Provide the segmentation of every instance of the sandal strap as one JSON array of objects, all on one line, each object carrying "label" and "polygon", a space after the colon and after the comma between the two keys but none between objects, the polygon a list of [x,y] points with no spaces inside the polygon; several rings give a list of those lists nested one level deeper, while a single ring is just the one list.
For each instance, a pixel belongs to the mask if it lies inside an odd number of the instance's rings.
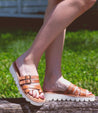
[{"label": "sandal strap", "polygon": [[[16,65],[16,62],[13,63],[13,65],[16,72],[17,72],[18,81],[22,90],[22,89],[26,96],[34,101],[35,99],[33,99],[27,96],[27,92],[29,96],[31,96],[29,92],[32,90],[33,91],[33,88],[35,90],[35,89],[38,90],[39,93],[43,93],[41,86],[40,87],[39,76],[37,75],[35,76],[33,75],[34,76],[26,75],[26,76],[20,76],[20,73]],[[33,85],[32,83],[38,83]],[[39,101],[40,99],[38,99]],[[36,100],[35,102],[37,102]],[[36,99],[37,99],[37,98]]]},{"label": "sandal strap", "polygon": [[[39,94],[43,92],[40,85],[24,85],[24,86],[22,86],[22,88],[24,90],[25,93],[29,93],[30,90],[34,91],[33,90],[38,90]],[[34,89],[32,90],[32,89]]]},{"label": "sandal strap", "polygon": [[[22,91],[23,89],[26,94],[29,93],[30,90],[38,90],[39,93],[42,93],[43,92],[41,87],[40,84],[39,80],[39,76],[34,76],[26,75],[28,76],[23,76],[19,77],[19,84],[21,85],[22,89]],[[31,84],[33,83],[38,83],[36,84]]]},{"label": "sandal strap", "polygon": [[20,82],[21,80],[32,79],[39,79],[39,76],[33,76],[27,75],[25,76],[20,76],[19,78]]},{"label": "sandal strap", "polygon": [[78,88],[80,89],[80,96],[87,96],[87,91],[86,93],[87,90],[82,88]]},{"label": "sandal strap", "polygon": [[65,94],[72,94],[78,96],[87,96],[87,95],[86,91],[88,90],[75,86],[77,85],[72,84],[71,83],[67,89],[66,88]]},{"label": "sandal strap", "polygon": [[35,83],[39,83],[39,80],[22,80],[24,81],[20,81],[20,85],[28,84]]},{"label": "sandal strap", "polygon": [[28,75],[30,76],[23,76],[19,77],[19,84],[21,85],[34,83],[39,83],[39,77],[37,76],[32,76]]},{"label": "sandal strap", "polygon": [[65,92],[65,94],[73,94],[73,93],[75,89],[75,85],[71,84],[67,87],[67,88]]},{"label": "sandal strap", "polygon": [[23,90],[28,89],[36,89],[40,90],[41,88],[41,86],[39,85],[23,85],[22,88]]}]

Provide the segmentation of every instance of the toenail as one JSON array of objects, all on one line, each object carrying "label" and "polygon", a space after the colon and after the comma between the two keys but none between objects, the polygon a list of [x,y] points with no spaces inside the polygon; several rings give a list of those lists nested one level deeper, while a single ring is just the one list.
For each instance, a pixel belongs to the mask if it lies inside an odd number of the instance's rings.
[{"label": "toenail", "polygon": [[32,91],[29,91],[29,93],[32,97]]}]

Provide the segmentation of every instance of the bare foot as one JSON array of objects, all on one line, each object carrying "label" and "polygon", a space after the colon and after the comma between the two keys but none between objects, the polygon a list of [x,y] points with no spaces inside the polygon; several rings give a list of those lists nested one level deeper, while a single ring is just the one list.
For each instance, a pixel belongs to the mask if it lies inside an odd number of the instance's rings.
[{"label": "bare foot", "polygon": [[[32,59],[27,60],[27,58],[25,61],[25,54],[23,54],[23,55],[19,57],[16,61],[16,65],[20,73],[20,76],[24,76],[29,75],[34,76],[38,76],[37,68],[35,64],[33,63]],[[39,94],[38,90],[33,90],[32,92],[32,90],[28,93],[35,98],[39,98],[44,99],[44,94],[43,93]],[[38,84],[38,83],[37,82],[37,84]],[[39,84],[40,84],[40,83],[39,82]],[[33,85],[34,85],[34,84],[33,83]],[[35,83],[35,85],[36,85],[36,84]]]},{"label": "bare foot", "polygon": [[48,77],[48,80],[45,76],[45,78],[43,87],[44,91],[62,91],[66,90],[66,89],[70,84],[70,82],[66,80],[61,76],[61,78],[60,76],[57,80],[55,77],[50,79]]},{"label": "bare foot", "polygon": [[[66,89],[70,86],[71,82],[69,82],[69,81],[65,79],[61,76],[60,77],[56,79],[57,78],[53,76],[53,78],[51,77],[50,79],[48,76],[48,80],[46,76],[45,78],[43,88],[44,91],[51,91],[49,92],[54,91],[66,91]],[[87,90],[87,94],[92,94],[92,93]]]}]

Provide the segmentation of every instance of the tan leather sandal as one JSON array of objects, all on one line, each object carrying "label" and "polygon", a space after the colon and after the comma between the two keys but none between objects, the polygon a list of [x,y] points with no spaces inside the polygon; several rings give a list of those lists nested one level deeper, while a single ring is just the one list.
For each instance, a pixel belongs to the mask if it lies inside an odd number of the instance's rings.
[{"label": "tan leather sandal", "polygon": [[[31,75],[24,76],[20,76],[20,75],[15,62],[11,65],[10,70],[10,71],[13,77],[20,92],[25,99],[32,104],[37,106],[41,106],[45,101],[45,99],[37,98],[33,98],[35,97],[31,96],[29,92],[30,92],[30,90],[34,91],[32,90],[38,90],[39,94],[43,93],[42,89],[39,82],[39,76],[29,76]],[[36,83],[38,84],[35,84]]]},{"label": "tan leather sandal", "polygon": [[73,101],[94,101],[95,99],[95,95],[88,91],[88,90],[80,88],[81,87],[78,87],[75,85],[71,83],[69,86],[70,87],[66,87],[68,88],[64,91],[44,91],[46,100],[49,100],[47,101],[52,100],[67,100],[70,101],[68,100]]}]

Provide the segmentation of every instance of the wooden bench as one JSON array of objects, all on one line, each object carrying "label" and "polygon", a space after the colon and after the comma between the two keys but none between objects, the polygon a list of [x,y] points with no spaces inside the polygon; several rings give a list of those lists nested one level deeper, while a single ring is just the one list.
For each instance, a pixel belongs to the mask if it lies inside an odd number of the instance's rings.
[{"label": "wooden bench", "polygon": [[29,103],[25,101],[26,100],[22,98],[12,99],[0,99],[0,113],[98,113],[98,97],[96,97],[96,101],[92,102],[78,102],[58,101],[45,102],[45,104],[43,106],[39,107],[34,106]]}]

